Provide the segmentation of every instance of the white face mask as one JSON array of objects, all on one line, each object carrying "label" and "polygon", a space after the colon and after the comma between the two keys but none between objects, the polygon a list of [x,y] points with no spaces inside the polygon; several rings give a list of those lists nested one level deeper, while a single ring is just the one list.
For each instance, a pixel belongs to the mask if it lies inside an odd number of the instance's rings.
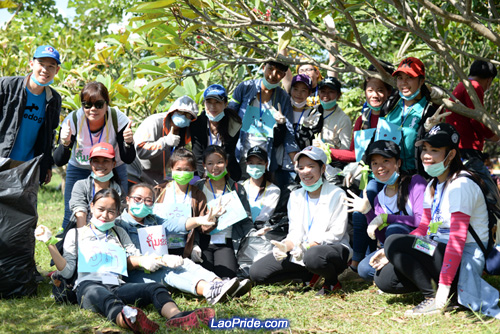
[{"label": "white face mask", "polygon": [[306,99],[302,102],[299,103],[294,101],[294,100],[292,97],[290,98],[292,106],[296,107],[297,108],[301,108],[305,107],[305,106],[307,103],[307,99]]}]

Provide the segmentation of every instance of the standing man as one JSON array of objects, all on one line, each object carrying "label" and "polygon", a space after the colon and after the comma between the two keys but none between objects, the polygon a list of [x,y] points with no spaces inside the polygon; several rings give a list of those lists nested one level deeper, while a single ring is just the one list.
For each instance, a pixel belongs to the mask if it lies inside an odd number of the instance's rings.
[{"label": "standing man", "polygon": [[[460,135],[460,139],[459,148],[466,167],[479,174],[486,183],[491,193],[499,195],[496,185],[493,181],[489,172],[485,165],[482,152],[485,140],[496,142],[500,141],[500,137],[495,134],[485,125],[471,118],[453,112],[446,118],[446,122],[452,124]],[[492,63],[481,60],[476,60],[471,65],[468,78],[483,105],[485,92],[491,87],[492,82],[497,74],[497,70]],[[461,81],[453,91],[453,95],[468,108],[475,108],[473,103],[463,83]]]},{"label": "standing man", "polygon": [[60,60],[59,52],[51,46],[45,45],[37,48],[30,64],[32,72],[25,77],[18,76],[0,78],[0,156],[22,162],[27,161],[43,153],[43,157],[40,164],[40,183],[46,184],[50,182],[52,174],[51,168],[53,164],[52,151],[55,131],[58,126],[61,107],[61,97],[53,88],[49,87],[59,70]]}]

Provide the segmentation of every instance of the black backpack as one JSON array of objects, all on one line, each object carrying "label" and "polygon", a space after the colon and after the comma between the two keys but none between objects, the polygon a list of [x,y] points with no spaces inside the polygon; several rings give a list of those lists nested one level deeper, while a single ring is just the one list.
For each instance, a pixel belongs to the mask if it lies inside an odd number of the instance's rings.
[{"label": "black backpack", "polygon": [[[500,251],[495,246],[495,236],[497,233],[498,223],[500,220],[500,210],[494,198],[490,193],[489,189],[475,177],[469,174],[459,176],[461,177],[466,177],[476,183],[480,188],[483,194],[488,212],[488,242],[486,248],[479,238],[479,237],[471,225],[469,224],[468,230],[484,254],[485,260],[485,267],[484,269],[487,274],[494,275],[500,275]],[[500,242],[500,240],[496,240],[496,242]]]}]

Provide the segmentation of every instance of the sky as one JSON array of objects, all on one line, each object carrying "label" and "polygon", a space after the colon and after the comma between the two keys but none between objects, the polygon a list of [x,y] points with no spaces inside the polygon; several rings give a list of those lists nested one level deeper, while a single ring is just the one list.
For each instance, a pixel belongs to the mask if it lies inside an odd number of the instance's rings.
[{"label": "sky", "polygon": [[[56,0],[56,6],[63,17],[67,17],[71,18],[75,16],[75,12],[74,8],[69,9],[67,8],[68,4],[68,0]],[[9,13],[7,9],[0,9],[0,25],[2,25],[10,19],[12,15],[13,14]]]}]

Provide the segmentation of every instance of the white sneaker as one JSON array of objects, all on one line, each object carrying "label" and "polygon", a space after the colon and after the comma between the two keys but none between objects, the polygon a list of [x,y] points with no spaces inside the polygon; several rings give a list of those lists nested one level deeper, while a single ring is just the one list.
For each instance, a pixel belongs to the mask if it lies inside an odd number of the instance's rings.
[{"label": "white sneaker", "polygon": [[209,286],[204,292],[203,294],[207,301],[212,305],[213,305],[219,302],[224,302],[227,298],[228,294],[230,297],[236,290],[239,286],[239,282],[237,278],[232,278],[234,279],[229,279],[221,281],[212,281]]}]

